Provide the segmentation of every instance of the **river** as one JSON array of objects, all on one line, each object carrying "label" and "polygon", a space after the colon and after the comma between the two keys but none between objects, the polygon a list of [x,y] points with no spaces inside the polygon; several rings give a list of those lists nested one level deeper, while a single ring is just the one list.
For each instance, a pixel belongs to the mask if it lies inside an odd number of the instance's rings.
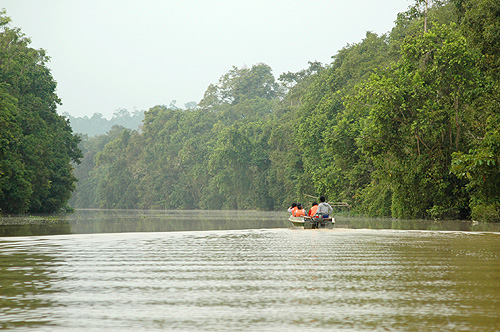
[{"label": "river", "polygon": [[462,222],[403,221],[338,217],[334,230],[307,230],[290,227],[283,213],[200,211],[114,211],[82,210],[70,215],[47,217],[38,216],[1,218],[0,245],[0,328],[14,331],[362,331],[500,331],[500,233],[496,225],[474,225]]}]

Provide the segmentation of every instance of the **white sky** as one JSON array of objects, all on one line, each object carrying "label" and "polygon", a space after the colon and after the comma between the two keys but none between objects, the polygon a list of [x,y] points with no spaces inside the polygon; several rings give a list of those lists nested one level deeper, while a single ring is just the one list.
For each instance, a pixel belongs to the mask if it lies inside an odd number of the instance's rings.
[{"label": "white sky", "polygon": [[190,101],[199,102],[209,84],[214,83],[233,66],[248,67],[261,62],[270,65],[276,78],[283,72],[295,72],[308,67],[308,61],[331,62],[331,57],[348,44],[361,42],[368,30],[382,35],[391,30],[399,12],[405,11],[414,1],[408,0],[146,0],[1,0],[0,5],[12,19],[11,26],[19,27],[32,41],[31,47],[45,49],[51,58],[49,65],[58,84],[57,93],[64,104],[58,108],[59,113],[67,112],[76,117],[100,113],[109,119],[117,109],[144,110],[176,100],[179,107]]}]

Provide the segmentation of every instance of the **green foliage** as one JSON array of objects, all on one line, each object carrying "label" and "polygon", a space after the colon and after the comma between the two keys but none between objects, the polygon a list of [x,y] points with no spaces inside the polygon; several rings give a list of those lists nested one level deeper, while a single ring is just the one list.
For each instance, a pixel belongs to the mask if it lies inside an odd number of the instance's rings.
[{"label": "green foliage", "polygon": [[493,0],[462,0],[458,2],[458,6],[461,16],[462,30],[471,43],[478,47],[484,56],[483,61],[484,68],[491,74],[499,78],[500,60],[500,2]]},{"label": "green foliage", "polygon": [[498,115],[488,118],[486,130],[483,137],[476,139],[473,143],[474,147],[467,152],[458,152],[453,155],[453,160],[451,171],[458,177],[467,181],[466,188],[471,196],[470,206],[472,210],[472,218],[483,221],[500,221],[500,134],[499,125],[500,116]]},{"label": "green foliage", "polygon": [[206,110],[210,110],[219,111],[221,106],[226,105],[236,105],[245,100],[258,98],[271,100],[278,96],[279,92],[279,86],[275,81],[271,68],[267,65],[261,63],[248,68],[241,68],[234,67],[227,73],[220,78],[218,85],[210,85],[205,93],[204,98],[200,101],[199,106]]},{"label": "green foliage", "polygon": [[[77,170],[81,180],[74,202],[76,207],[210,209],[285,209],[292,201],[308,203],[309,195],[326,195],[333,201],[346,201],[353,206],[352,212],[377,217],[446,219],[471,217],[491,221],[500,220],[500,165],[498,53],[496,2],[484,0],[434,1],[427,14],[427,33],[423,31],[423,1],[419,0],[404,13],[400,14],[390,34],[381,36],[368,32],[361,42],[346,46],[335,55],[330,65],[309,61],[309,67],[296,73],[283,73],[276,82],[269,66],[260,63],[249,68],[233,68],[208,88],[198,108],[154,107],[145,113],[142,132],[121,129],[82,142],[84,171]],[[15,104],[15,100],[6,98],[6,103]]]},{"label": "green foliage", "polygon": [[340,51],[334,58],[335,60],[329,68],[316,75],[311,83],[303,94],[301,111],[301,117],[299,121],[297,140],[303,153],[302,158],[305,173],[309,175],[307,179],[308,188],[304,186],[303,190],[309,192],[317,194],[324,194],[337,200],[352,202],[356,197],[356,191],[369,183],[372,166],[370,160],[364,157],[356,144],[356,138],[359,134],[360,126],[359,119],[361,115],[358,108],[346,110],[344,106],[344,101],[354,88],[356,84],[365,80],[375,71],[387,67],[390,63],[389,45],[386,36],[378,36],[372,33],[367,33],[366,37],[361,43],[348,46]]},{"label": "green foliage", "polygon": [[32,193],[32,188],[25,175],[25,168],[18,142],[21,135],[21,130],[17,121],[16,115],[17,109],[17,100],[8,93],[5,82],[0,84],[0,187],[0,211],[10,212],[25,211],[29,209],[29,198]]},{"label": "green foliage", "polygon": [[456,217],[466,208],[460,189],[461,183],[449,173],[452,153],[467,148],[469,142],[463,137],[465,114],[479,96],[480,89],[483,84],[482,78],[476,66],[478,55],[452,23],[450,26],[437,26],[424,35],[415,35],[407,37],[401,47],[402,57],[397,67],[380,75],[375,75],[352,97],[351,108],[363,104],[367,111],[366,121],[358,143],[365,153],[380,164],[386,162],[383,168],[384,178],[390,179],[389,184],[392,191],[392,216],[397,218]]},{"label": "green foliage", "polygon": [[478,65],[486,82],[481,92],[481,97],[470,110],[470,114],[467,120],[469,124],[470,149],[454,153],[451,170],[455,175],[466,182],[466,189],[470,196],[470,205],[472,218],[483,221],[500,221],[500,185],[499,181],[500,143],[500,102],[498,98],[500,91],[500,77],[499,73],[500,65],[500,5],[497,1],[481,0],[455,0],[461,20],[461,29],[469,41],[480,51],[482,56],[478,61]]},{"label": "green foliage", "polygon": [[78,162],[81,155],[77,146],[80,138],[74,136],[67,120],[56,114],[56,108],[60,101],[55,93],[56,85],[46,64],[49,59],[43,50],[36,50],[29,47],[30,40],[23,35],[19,29],[8,27],[10,19],[5,16],[5,11],[0,11],[0,124],[1,128],[0,141],[1,148],[0,157],[0,211],[10,213],[35,212],[54,212],[63,208],[70,197],[76,180],[72,173],[73,169],[70,161]]}]

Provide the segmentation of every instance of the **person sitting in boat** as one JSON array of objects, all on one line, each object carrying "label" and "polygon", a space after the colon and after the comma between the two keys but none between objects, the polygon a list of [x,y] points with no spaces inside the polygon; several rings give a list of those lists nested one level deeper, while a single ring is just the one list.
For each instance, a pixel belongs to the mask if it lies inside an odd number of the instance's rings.
[{"label": "person sitting in boat", "polygon": [[295,217],[300,217],[305,216],[305,209],[303,209],[303,207],[301,203],[298,203],[297,205],[297,209],[291,214]]},{"label": "person sitting in boat", "polygon": [[315,200],[312,204],[312,207],[309,209],[308,214],[309,217],[314,217],[312,216],[316,215],[318,207],[318,204]]},{"label": "person sitting in boat", "polygon": [[317,210],[316,215],[320,216],[324,218],[328,218],[329,216],[333,211],[333,209],[330,204],[327,203],[325,198],[326,197],[322,196],[320,198],[320,203]]},{"label": "person sitting in boat", "polygon": [[297,209],[297,203],[292,203],[290,207],[288,208],[288,212],[292,214],[292,216]]}]

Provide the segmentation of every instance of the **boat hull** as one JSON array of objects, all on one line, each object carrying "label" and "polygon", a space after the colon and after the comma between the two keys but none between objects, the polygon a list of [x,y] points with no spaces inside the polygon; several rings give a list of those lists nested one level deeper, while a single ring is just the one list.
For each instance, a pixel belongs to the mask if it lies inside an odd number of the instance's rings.
[{"label": "boat hull", "polygon": [[290,216],[289,220],[295,228],[296,227],[302,227],[305,229],[313,229],[324,228],[331,229],[333,228],[335,223],[335,219],[333,218],[320,218],[300,217],[296,217]]}]

